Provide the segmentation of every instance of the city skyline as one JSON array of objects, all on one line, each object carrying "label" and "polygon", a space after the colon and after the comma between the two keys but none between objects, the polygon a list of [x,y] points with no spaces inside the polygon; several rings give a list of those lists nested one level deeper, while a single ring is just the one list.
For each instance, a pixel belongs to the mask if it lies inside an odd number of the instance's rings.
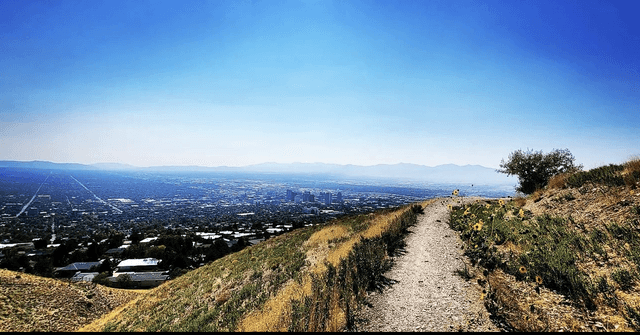
[{"label": "city skyline", "polygon": [[0,130],[0,160],[45,161],[88,164],[113,162],[141,166],[244,166],[268,162],[348,164],[365,166],[406,163],[430,166],[449,164],[495,167],[514,150],[550,150],[568,148],[587,169],[611,163],[620,163],[640,153],[640,90],[639,83],[640,26],[635,17],[640,4],[626,1],[537,2],[403,1],[308,1],[256,1],[176,2],[172,1],[42,2],[4,1],[0,4]]}]

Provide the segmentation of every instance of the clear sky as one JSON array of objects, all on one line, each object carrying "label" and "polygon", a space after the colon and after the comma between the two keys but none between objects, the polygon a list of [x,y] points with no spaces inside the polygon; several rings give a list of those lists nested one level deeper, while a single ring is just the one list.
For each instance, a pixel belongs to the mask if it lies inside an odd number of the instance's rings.
[{"label": "clear sky", "polygon": [[80,163],[117,162],[140,166],[173,165],[240,166],[265,162],[316,162],[363,165],[409,163],[433,166],[443,164],[477,164],[495,168],[513,150],[568,148],[585,168],[623,162],[640,152],[640,1],[399,1],[276,1],[114,1],[49,1],[1,0],[0,5],[0,160],[43,160]]}]

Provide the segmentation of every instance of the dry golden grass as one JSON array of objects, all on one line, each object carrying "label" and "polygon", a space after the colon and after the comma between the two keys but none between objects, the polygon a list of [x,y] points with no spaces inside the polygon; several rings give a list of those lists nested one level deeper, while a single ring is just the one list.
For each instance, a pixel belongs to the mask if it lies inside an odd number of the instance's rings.
[{"label": "dry golden grass", "polygon": [[[261,331],[274,332],[287,331],[288,327],[292,321],[291,303],[311,294],[312,275],[319,276],[326,271],[325,261],[337,266],[340,260],[347,256],[355,243],[359,240],[359,236],[353,237],[330,250],[328,246],[329,241],[344,238],[349,230],[342,226],[329,226],[313,234],[305,244],[311,247],[307,256],[307,260],[313,260],[307,274],[304,275],[300,283],[291,279],[284,288],[278,292],[276,296],[268,300],[261,310],[257,310],[247,315],[239,324],[238,330],[244,332]],[[332,325],[339,324],[343,327],[344,323],[337,321],[344,318],[343,314],[336,301],[336,306],[333,310]]]},{"label": "dry golden grass", "polygon": [[565,187],[567,179],[570,174],[568,173],[562,173],[564,174],[559,174],[554,176],[550,178],[548,182],[547,187],[550,188],[560,189]]},{"label": "dry golden grass", "polygon": [[[350,232],[346,227],[338,225],[331,225],[315,233],[305,242],[304,246],[310,248],[307,252],[307,260],[309,264],[308,273],[303,276],[302,283],[291,280],[285,288],[267,302],[263,308],[247,315],[240,323],[238,329],[240,331],[286,331],[292,320],[291,301],[298,301],[311,294],[311,276],[320,276],[327,270],[325,262],[337,267],[341,261],[347,257],[355,245],[363,238],[368,238],[379,236],[388,230],[393,221],[411,208],[407,208],[390,213],[369,215],[367,224],[368,228],[362,232]],[[330,301],[331,307],[327,329],[309,329],[309,331],[337,331],[343,329],[346,323],[346,316],[344,311],[340,308],[337,293],[333,292],[337,295]],[[435,200],[420,204],[424,207]],[[314,313],[313,309],[311,317],[313,319]]]},{"label": "dry golden grass", "polygon": [[513,200],[515,204],[519,207],[523,207],[527,203],[527,199],[526,198],[521,196],[518,196],[513,199]]},{"label": "dry golden grass", "polygon": [[623,164],[624,168],[622,172],[622,176],[626,186],[636,188],[640,186],[640,178],[637,177],[640,175],[640,157],[634,157],[629,160]]},{"label": "dry golden grass", "polygon": [[263,332],[286,332],[291,321],[291,301],[298,300],[311,293],[311,277],[308,275],[302,279],[302,284],[292,280],[287,283],[284,288],[280,290],[276,296],[268,300],[261,310],[254,311],[245,316],[238,326],[238,331],[243,332],[254,332],[258,331]]},{"label": "dry golden grass", "polygon": [[512,276],[500,270],[491,273],[487,278],[489,286],[489,299],[487,303],[489,309],[496,308],[501,309],[498,313],[507,323],[517,331],[530,332],[584,331],[582,323],[575,321],[581,318],[581,311],[575,308],[563,297],[543,287],[536,288],[536,283],[518,281]]},{"label": "dry golden grass", "polygon": [[140,297],[136,297],[138,298],[133,299],[127,303],[121,305],[116,308],[105,315],[100,316],[99,318],[90,323],[83,326],[76,330],[78,332],[101,332],[104,326],[118,317],[124,308],[130,304],[134,304]]},{"label": "dry golden grass", "polygon": [[624,166],[623,174],[626,174],[634,172],[640,172],[640,157],[636,156],[631,158],[626,162],[623,164]]},{"label": "dry golden grass", "polygon": [[534,202],[535,202],[539,201],[542,197],[544,193],[544,190],[540,189],[537,190],[533,192],[530,196],[529,194],[529,199],[530,199]]},{"label": "dry golden grass", "polygon": [[348,235],[348,231],[346,227],[339,225],[331,225],[313,234],[305,243],[310,247],[315,247],[321,244],[326,243],[332,240],[343,238]]}]

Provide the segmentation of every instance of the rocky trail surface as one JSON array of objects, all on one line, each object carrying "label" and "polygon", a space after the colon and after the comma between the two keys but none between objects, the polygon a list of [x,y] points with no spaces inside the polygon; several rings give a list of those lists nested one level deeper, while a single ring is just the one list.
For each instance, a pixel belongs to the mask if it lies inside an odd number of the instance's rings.
[{"label": "rocky trail surface", "polygon": [[481,198],[442,198],[426,207],[423,214],[419,215],[417,224],[409,229],[409,233],[405,240],[406,246],[403,252],[394,258],[394,266],[384,275],[389,281],[389,285],[380,292],[372,292],[367,299],[369,304],[356,314],[356,331],[365,331],[501,331],[492,322],[483,304],[483,290],[474,279],[467,281],[457,274],[456,270],[465,268],[462,244],[456,232],[448,227],[449,213],[447,204],[469,203]]}]

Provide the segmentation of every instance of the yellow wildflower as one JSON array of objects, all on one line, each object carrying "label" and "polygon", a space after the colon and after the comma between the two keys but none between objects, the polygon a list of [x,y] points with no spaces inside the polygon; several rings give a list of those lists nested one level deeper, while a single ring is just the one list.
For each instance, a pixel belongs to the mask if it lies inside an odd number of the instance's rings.
[{"label": "yellow wildflower", "polygon": [[459,192],[458,188],[457,190],[456,188],[452,193],[452,195],[457,196],[458,196]]},{"label": "yellow wildflower", "polygon": [[537,284],[540,285],[542,284],[542,278],[540,276],[536,276],[535,279]]},{"label": "yellow wildflower", "polygon": [[447,205],[448,210],[450,210],[450,212],[453,208],[454,207],[450,204]]},{"label": "yellow wildflower", "polygon": [[523,266],[522,265],[519,269],[519,272],[523,274],[526,274],[527,273],[527,269]]},{"label": "yellow wildflower", "polygon": [[525,214],[523,209],[521,208],[519,212],[519,216],[520,218],[524,218]]},{"label": "yellow wildflower", "polygon": [[504,206],[505,204],[504,200],[503,199],[499,199],[499,204],[500,206]]}]

